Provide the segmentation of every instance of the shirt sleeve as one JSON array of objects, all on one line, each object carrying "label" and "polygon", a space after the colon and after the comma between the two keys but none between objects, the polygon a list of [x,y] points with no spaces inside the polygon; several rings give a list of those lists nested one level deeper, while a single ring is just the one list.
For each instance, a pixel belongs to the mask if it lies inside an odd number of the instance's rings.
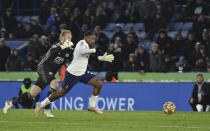
[{"label": "shirt sleeve", "polygon": [[84,46],[86,45],[80,45],[79,48],[79,52],[80,54],[84,54],[95,53],[97,51],[94,49],[89,49],[86,47]]}]

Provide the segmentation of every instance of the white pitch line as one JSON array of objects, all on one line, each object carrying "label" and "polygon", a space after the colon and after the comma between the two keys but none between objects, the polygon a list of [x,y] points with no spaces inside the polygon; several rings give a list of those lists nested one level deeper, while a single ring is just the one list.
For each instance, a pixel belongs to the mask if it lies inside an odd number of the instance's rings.
[{"label": "white pitch line", "polygon": [[[187,129],[210,129],[210,127],[206,127],[194,126],[167,126],[161,125],[163,126],[152,126],[150,127],[157,128],[178,128],[182,129],[180,128]],[[69,125],[75,126],[79,125],[77,126],[88,126],[93,125],[92,123],[88,124],[89,123],[74,123],[62,122],[58,122],[58,121],[52,124],[57,125],[66,125],[70,126]],[[112,124],[101,124],[98,126],[118,126],[129,127],[133,126],[134,127],[145,127],[141,125],[129,124],[124,124],[114,123]],[[29,123],[35,126],[38,126],[35,124],[47,124],[50,122],[38,122],[22,121],[0,121],[0,123],[12,123],[10,122],[19,123]]]}]

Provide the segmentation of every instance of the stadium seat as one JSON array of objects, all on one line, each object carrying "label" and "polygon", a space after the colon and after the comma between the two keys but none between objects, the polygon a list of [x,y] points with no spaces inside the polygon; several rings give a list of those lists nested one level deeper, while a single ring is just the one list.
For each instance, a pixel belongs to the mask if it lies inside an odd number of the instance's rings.
[{"label": "stadium seat", "polygon": [[104,31],[113,31],[116,24],[114,23],[108,23],[106,27],[105,26]]},{"label": "stadium seat", "polygon": [[137,23],[133,26],[133,30],[136,31],[143,31],[144,29],[144,24],[142,23]]},{"label": "stadium seat", "polygon": [[30,16],[26,16],[22,17],[22,22],[25,23],[30,23],[31,21],[31,20]]},{"label": "stadium seat", "polygon": [[177,22],[179,23],[170,23],[168,26],[168,30],[171,31],[177,31],[182,30],[183,24],[182,22]]},{"label": "stadium seat", "polygon": [[175,38],[178,32],[176,31],[170,31],[172,32],[168,32],[168,36],[172,37],[172,39],[176,39]]},{"label": "stadium seat", "polygon": [[183,24],[182,30],[185,30],[186,31],[191,29],[193,25],[193,22],[187,22]]},{"label": "stadium seat", "polygon": [[182,31],[181,33],[183,38],[187,38],[188,32],[189,31]]},{"label": "stadium seat", "polygon": [[143,31],[139,33],[140,37],[140,38],[145,39],[146,39],[147,35],[146,32]]},{"label": "stadium seat", "polygon": [[124,25],[123,30],[123,31],[127,31],[129,27],[133,27],[134,24],[132,23],[128,23]]},{"label": "stadium seat", "polygon": [[114,33],[114,31],[110,32],[109,30],[109,32],[105,31],[104,33],[105,33],[109,40],[111,40]]}]

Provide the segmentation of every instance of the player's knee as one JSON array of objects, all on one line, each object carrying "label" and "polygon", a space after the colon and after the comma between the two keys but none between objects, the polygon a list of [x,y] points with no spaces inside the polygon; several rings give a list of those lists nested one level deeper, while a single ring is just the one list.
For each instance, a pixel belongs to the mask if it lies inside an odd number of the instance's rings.
[{"label": "player's knee", "polygon": [[95,86],[95,88],[101,89],[102,88],[102,84],[103,84],[101,80],[98,80]]}]

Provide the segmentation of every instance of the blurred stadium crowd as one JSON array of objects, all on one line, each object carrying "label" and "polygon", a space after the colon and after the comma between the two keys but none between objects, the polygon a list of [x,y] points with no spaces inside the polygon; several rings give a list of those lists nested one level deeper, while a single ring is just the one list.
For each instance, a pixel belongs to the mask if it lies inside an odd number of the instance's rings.
[{"label": "blurred stadium crowd", "polygon": [[[14,10],[15,0],[3,0],[5,4],[1,5],[4,10],[1,10],[0,37],[0,71],[35,71],[38,63],[53,43],[58,42],[59,34],[62,30],[69,29],[72,31],[73,41],[75,44],[82,39],[85,32],[90,30],[95,32],[96,36],[96,42],[95,47],[98,51],[90,57],[89,69],[95,71],[110,71],[114,72],[123,71],[139,71],[140,73],[149,72],[178,72],[201,71],[210,71],[210,1],[208,0],[121,0],[39,0],[38,3],[39,6],[37,14],[24,14],[18,15],[17,10]],[[104,52],[113,53],[115,57],[115,61],[110,64],[97,61],[97,56],[103,54]],[[10,40],[28,40],[28,42],[16,49],[11,50],[4,42]],[[25,55],[18,55],[22,50],[26,51]],[[30,5],[30,1],[24,1]],[[68,65],[69,61],[65,63]]]}]

